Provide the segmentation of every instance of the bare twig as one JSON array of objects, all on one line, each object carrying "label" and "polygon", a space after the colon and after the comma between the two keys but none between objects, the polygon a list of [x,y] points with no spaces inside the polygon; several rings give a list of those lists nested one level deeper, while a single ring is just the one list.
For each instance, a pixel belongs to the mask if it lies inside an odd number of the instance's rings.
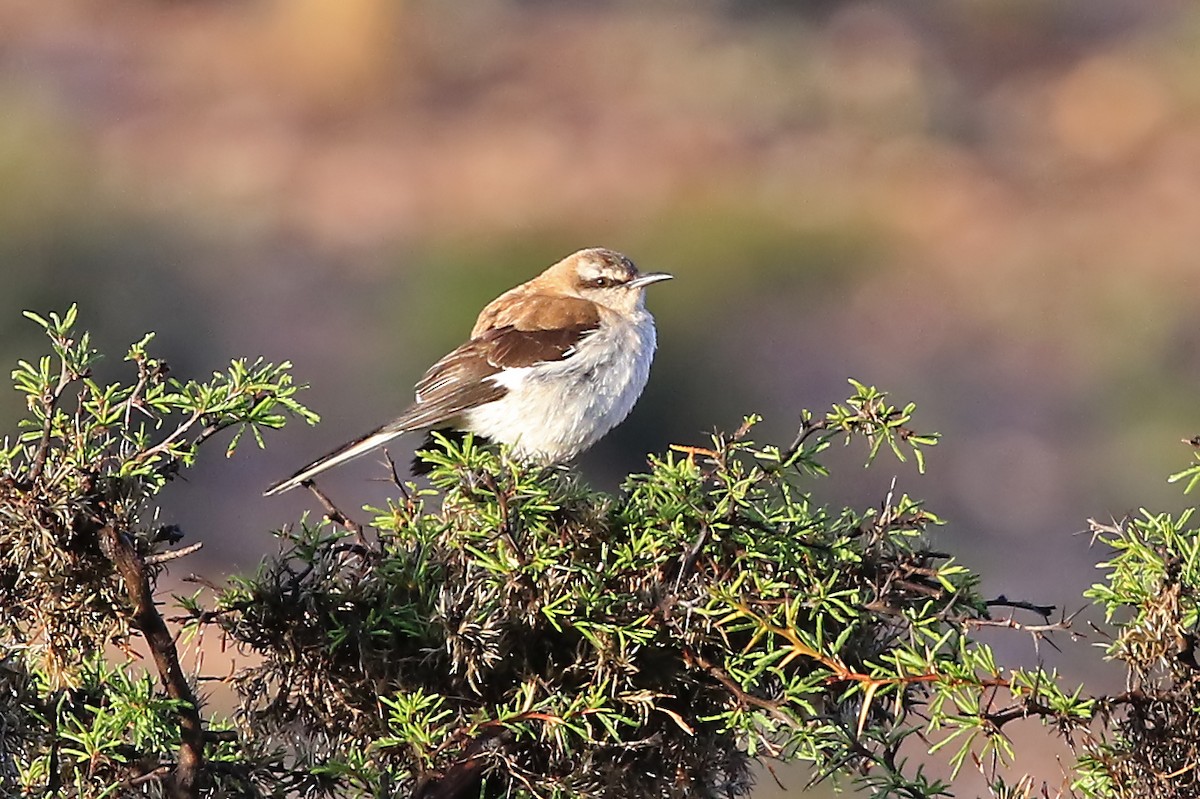
[{"label": "bare twig", "polygon": [[136,407],[144,411],[142,404],[142,394],[148,382],[148,373],[143,360],[139,359],[138,364],[139,377],[137,382],[125,403],[125,409],[122,426],[126,429],[130,429],[131,423],[132,411]]},{"label": "bare twig", "polygon": [[358,544],[364,547],[368,546],[362,526],[344,514],[322,490],[312,481],[308,480],[301,482],[318,500],[326,512],[327,518],[332,522],[341,526],[354,534]]},{"label": "bare twig", "polygon": [[166,765],[161,765],[148,772],[124,780],[119,786],[123,788],[134,788],[147,783],[160,781],[166,778],[171,772],[170,766]]},{"label": "bare twig", "polygon": [[185,615],[172,616],[168,619],[171,623],[182,624],[193,622],[198,625],[206,625],[227,614],[244,612],[255,605],[258,600],[244,600],[219,609],[196,611],[192,611]]},{"label": "bare twig", "polygon": [[143,562],[147,565],[152,565],[167,562],[185,557],[199,550],[203,547],[203,542],[197,542],[177,550],[164,552],[148,555],[143,558]]},{"label": "bare twig", "polygon": [[191,446],[194,448],[198,447],[214,435],[236,424],[234,420],[223,420],[207,424],[201,431],[191,442]]},{"label": "bare twig", "polygon": [[780,790],[787,791],[786,787],[779,777],[770,761],[764,761],[763,764]]},{"label": "bare twig", "polygon": [[1011,615],[1003,619],[981,618],[965,618],[960,621],[966,627],[982,628],[987,627],[1006,628],[1030,634],[1032,639],[1035,652],[1040,652],[1040,645],[1043,641],[1057,651],[1061,651],[1060,647],[1049,637],[1050,633],[1062,631],[1069,632],[1074,640],[1085,636],[1072,630],[1072,623],[1081,610],[1070,616],[1064,616],[1059,622],[1048,622],[1048,616],[1045,624],[1027,624],[1016,621]]},{"label": "bare twig", "polygon": [[143,634],[150,648],[160,677],[170,697],[181,702],[177,710],[180,727],[180,741],[179,760],[166,783],[167,795],[174,799],[194,799],[199,796],[199,780],[204,761],[204,732],[197,701],[182,670],[174,640],[156,606],[144,559],[139,554],[129,537],[109,524],[105,524],[97,531],[102,547],[121,577],[133,608],[131,625]]},{"label": "bare twig", "polygon": [[806,440],[816,432],[827,429],[827,421],[823,419],[815,419],[811,418],[802,418],[800,427],[795,438],[783,454],[781,458],[782,462],[786,463],[794,457]]},{"label": "bare twig", "polygon": [[1008,723],[1015,720],[1029,717],[1054,718],[1062,718],[1062,713],[1044,704],[1025,697],[1023,700],[1008,708],[999,711],[981,713],[980,716],[998,730]]},{"label": "bare twig", "polygon": [[411,502],[412,498],[407,488],[401,478],[396,463],[386,448],[381,452],[389,470],[389,483],[399,490],[406,503]]},{"label": "bare twig", "polygon": [[1035,625],[1021,624],[1010,617],[1003,619],[988,619],[966,618],[961,621],[965,626],[974,627],[999,627],[1040,635],[1050,632],[1068,630],[1070,629],[1070,620],[1066,619],[1058,622]]},{"label": "bare twig", "polygon": [[58,382],[52,392],[44,398],[44,405],[45,417],[38,445],[30,471],[28,480],[30,484],[35,484],[41,478],[48,456],[51,442],[53,422],[58,403],[70,380],[65,360],[61,362]]},{"label": "bare twig", "polygon": [[130,459],[128,463],[135,463],[143,461],[163,452],[169,451],[170,447],[178,441],[205,415],[204,411],[198,409],[193,411],[185,421],[181,423],[178,427],[159,443],[136,454]]}]

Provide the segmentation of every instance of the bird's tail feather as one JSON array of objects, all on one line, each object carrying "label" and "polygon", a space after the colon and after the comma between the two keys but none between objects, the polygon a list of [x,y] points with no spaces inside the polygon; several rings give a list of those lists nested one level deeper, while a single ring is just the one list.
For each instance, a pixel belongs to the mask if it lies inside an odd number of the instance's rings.
[{"label": "bird's tail feather", "polygon": [[272,485],[264,492],[264,496],[273,496],[289,490],[329,469],[365,454],[381,446],[392,439],[408,431],[409,428],[391,423],[350,442],[305,466],[293,475]]}]

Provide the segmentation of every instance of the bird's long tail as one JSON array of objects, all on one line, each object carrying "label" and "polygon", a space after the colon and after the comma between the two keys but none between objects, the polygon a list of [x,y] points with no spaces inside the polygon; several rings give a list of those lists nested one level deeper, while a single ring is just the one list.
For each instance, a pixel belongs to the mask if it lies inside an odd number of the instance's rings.
[{"label": "bird's long tail", "polygon": [[264,496],[273,496],[289,490],[331,468],[368,453],[410,429],[392,422],[350,442],[305,466],[291,476],[272,485],[264,492]]}]

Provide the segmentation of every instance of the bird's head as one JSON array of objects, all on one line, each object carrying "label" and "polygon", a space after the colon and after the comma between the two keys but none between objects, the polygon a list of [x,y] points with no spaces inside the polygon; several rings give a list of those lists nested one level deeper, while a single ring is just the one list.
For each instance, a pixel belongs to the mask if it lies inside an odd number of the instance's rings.
[{"label": "bird's head", "polygon": [[618,252],[602,248],[592,248],[578,251],[551,267],[545,274],[563,294],[588,300],[617,312],[630,313],[643,307],[645,286],[672,278],[669,273],[640,273],[631,260]]}]

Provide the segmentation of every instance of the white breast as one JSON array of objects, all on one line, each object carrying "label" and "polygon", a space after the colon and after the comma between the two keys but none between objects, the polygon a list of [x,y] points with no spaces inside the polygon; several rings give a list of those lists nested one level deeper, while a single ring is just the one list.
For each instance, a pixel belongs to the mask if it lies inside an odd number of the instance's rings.
[{"label": "white breast", "polygon": [[465,428],[511,447],[517,459],[554,462],[570,459],[595,443],[628,415],[646,384],[656,345],[653,317],[642,309],[630,317],[608,316],[597,331],[582,339],[574,355],[561,361],[505,370],[492,378],[510,391],[501,399],[464,413]]}]

